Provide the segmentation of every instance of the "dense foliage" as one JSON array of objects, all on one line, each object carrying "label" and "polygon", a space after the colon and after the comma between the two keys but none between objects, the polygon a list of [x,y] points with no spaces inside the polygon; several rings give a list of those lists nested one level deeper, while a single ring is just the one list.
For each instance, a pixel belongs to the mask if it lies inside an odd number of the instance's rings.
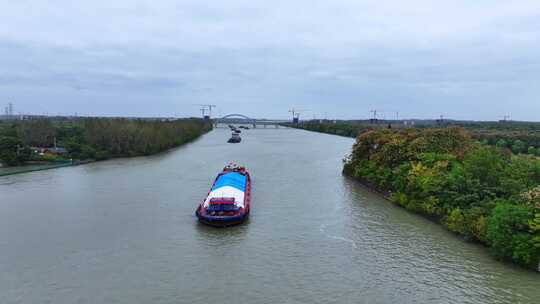
[{"label": "dense foliage", "polygon": [[381,129],[364,132],[358,136],[351,155],[345,162],[344,172],[383,192],[387,193],[391,200],[407,209],[424,215],[439,222],[449,229],[468,239],[486,244],[498,258],[511,260],[521,265],[532,268],[538,268],[540,253],[540,159],[533,156],[512,154],[509,150],[497,147],[482,145],[472,138],[468,132],[461,128],[443,128],[441,129],[405,129],[397,130]]},{"label": "dense foliage", "polygon": [[69,121],[54,121],[47,119],[41,119],[26,121],[19,121],[0,124],[0,161],[7,165],[17,165],[31,159],[39,157],[30,153],[30,147],[52,147],[56,141],[57,146],[66,148],[68,153],[65,157],[75,159],[93,159],[100,160],[112,157],[147,155],[157,153],[193,140],[211,129],[211,124],[206,123],[199,119],[183,119],[167,121],[151,120],[98,118],[88,118]]},{"label": "dense foliage", "polygon": [[447,125],[456,125],[464,127],[471,133],[472,137],[482,142],[483,144],[506,148],[517,154],[527,154],[540,156],[540,123],[534,122],[504,121],[502,122],[452,122]]},{"label": "dense foliage", "polygon": [[17,131],[17,127],[13,125],[8,125],[0,127],[0,162],[6,165],[11,166],[16,165],[22,163],[26,161],[30,158],[30,150],[24,146],[22,141]]},{"label": "dense foliage", "polygon": [[[441,127],[462,127],[469,131],[472,137],[486,145],[496,146],[502,148],[506,148],[517,154],[527,154],[540,156],[540,123],[524,122],[469,122],[449,121],[439,125],[422,121],[414,126],[418,128],[431,128],[435,125]],[[288,124],[288,126],[312,131],[350,137],[354,137],[363,132],[369,130],[388,128],[400,128],[411,127],[411,125],[391,121],[372,124],[367,121],[336,121],[338,122],[313,120],[311,121],[305,121],[297,125]]]},{"label": "dense foliage", "polygon": [[526,130],[517,131],[483,130],[485,129],[475,129],[471,131],[473,137],[485,144],[509,149],[514,153],[518,154],[520,153],[540,156],[540,131],[524,131]]},{"label": "dense foliage", "polygon": [[349,137],[355,137],[359,134],[367,130],[375,128],[375,126],[371,126],[364,124],[349,122],[341,122],[343,121],[335,122],[325,121],[321,122],[317,120],[308,121],[297,124],[287,124],[287,126],[317,132]]}]

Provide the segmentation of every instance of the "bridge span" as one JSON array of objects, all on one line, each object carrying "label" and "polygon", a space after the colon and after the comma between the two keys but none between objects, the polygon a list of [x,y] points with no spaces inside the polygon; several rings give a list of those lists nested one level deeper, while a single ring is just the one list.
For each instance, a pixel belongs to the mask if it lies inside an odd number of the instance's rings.
[{"label": "bridge span", "polygon": [[237,124],[245,124],[250,125],[254,128],[261,127],[265,128],[268,126],[273,126],[279,129],[279,125],[290,121],[286,120],[272,119],[261,119],[251,118],[245,115],[233,113],[234,114],[229,114],[224,116],[220,118],[213,119],[214,127],[220,127],[220,125]]}]

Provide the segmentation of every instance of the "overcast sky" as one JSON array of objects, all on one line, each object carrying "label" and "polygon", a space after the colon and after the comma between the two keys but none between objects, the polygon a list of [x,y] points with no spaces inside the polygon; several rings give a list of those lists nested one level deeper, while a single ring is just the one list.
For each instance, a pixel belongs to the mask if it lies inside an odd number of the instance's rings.
[{"label": "overcast sky", "polygon": [[431,118],[441,115],[458,119],[498,120],[503,115],[511,115],[512,119],[540,121],[540,1],[456,0],[363,1],[359,0],[232,1],[114,0],[73,1],[61,0],[0,0],[0,107],[12,101],[16,112],[57,114],[151,116],[189,116],[199,114],[196,104],[209,103],[219,105],[215,114],[239,113],[254,117],[288,118],[288,109],[292,107],[310,110],[304,116],[352,119],[368,117],[373,108],[389,119],[399,110],[400,117]]}]

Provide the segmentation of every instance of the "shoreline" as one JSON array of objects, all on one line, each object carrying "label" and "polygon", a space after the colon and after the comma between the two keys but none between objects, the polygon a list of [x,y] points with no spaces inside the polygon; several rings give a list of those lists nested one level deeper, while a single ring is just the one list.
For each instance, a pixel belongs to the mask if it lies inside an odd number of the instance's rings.
[{"label": "shoreline", "polygon": [[203,135],[208,133],[213,130],[211,129],[202,133],[196,137],[189,141],[181,144],[177,146],[169,148],[165,150],[155,153],[147,155],[140,155],[128,156],[124,155],[114,156],[106,159],[98,160],[93,159],[83,160],[76,160],[59,163],[52,162],[47,164],[37,165],[33,165],[29,164],[25,165],[10,167],[0,167],[0,177],[33,172],[56,169],[65,167],[69,167],[82,165],[97,162],[115,159],[124,158],[146,157],[151,156],[158,155],[163,153],[167,153],[173,150],[184,146],[188,144],[192,143],[198,139]]},{"label": "shoreline", "polygon": [[[0,168],[0,177],[5,176],[20,174],[33,172],[40,171],[55,169],[59,168],[75,166],[82,165],[90,163],[95,162],[95,160],[86,160],[82,161],[74,161],[59,163],[52,163],[37,165],[25,165],[12,167]],[[6,171],[8,172],[1,172]]]},{"label": "shoreline", "polygon": [[[476,244],[482,246],[487,251],[491,251],[491,246],[484,242],[478,240],[468,239],[465,236],[450,229],[443,223],[441,219],[424,213],[409,209],[393,200],[392,195],[393,191],[390,189],[384,189],[372,183],[361,178],[359,178],[353,175],[350,168],[344,163],[342,169],[342,175],[357,182],[369,191],[412,214],[420,216],[440,226],[453,234],[457,237],[472,244]],[[531,270],[536,273],[540,273],[540,262],[536,266],[529,267],[520,264],[508,257],[499,258],[495,257],[494,259],[502,263],[509,263],[525,269]],[[335,134],[328,132],[321,132],[317,130],[312,130],[305,128],[296,128],[311,132],[312,132],[338,136],[342,137],[342,135]]]},{"label": "shoreline", "polygon": [[473,245],[481,247],[483,251],[486,251],[487,255],[494,259],[496,261],[526,272],[530,272],[540,274],[540,263],[537,269],[533,269],[522,266],[510,260],[500,259],[494,258],[489,252],[489,247],[484,243],[476,241],[469,240],[459,234],[452,231],[448,229],[437,220],[437,219],[430,217],[418,212],[414,212],[409,210],[403,206],[391,200],[391,191],[384,191],[375,186],[370,183],[357,178],[343,171],[342,174],[345,178],[349,179],[365,189],[370,192],[381,197],[394,206],[405,211],[406,212],[413,215],[429,221],[435,224],[440,227],[445,231],[464,242]]}]

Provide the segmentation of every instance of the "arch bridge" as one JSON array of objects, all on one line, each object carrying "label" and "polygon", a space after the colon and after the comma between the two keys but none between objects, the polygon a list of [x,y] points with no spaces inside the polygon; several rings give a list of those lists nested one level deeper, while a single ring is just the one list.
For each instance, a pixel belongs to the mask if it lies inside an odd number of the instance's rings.
[{"label": "arch bridge", "polygon": [[258,126],[262,126],[266,129],[266,126],[272,125],[278,128],[280,124],[287,122],[286,120],[259,119],[251,118],[245,115],[236,113],[231,113],[233,114],[228,114],[220,118],[217,118],[213,120],[215,127],[218,127],[219,124],[247,124],[251,125],[255,128]]}]

